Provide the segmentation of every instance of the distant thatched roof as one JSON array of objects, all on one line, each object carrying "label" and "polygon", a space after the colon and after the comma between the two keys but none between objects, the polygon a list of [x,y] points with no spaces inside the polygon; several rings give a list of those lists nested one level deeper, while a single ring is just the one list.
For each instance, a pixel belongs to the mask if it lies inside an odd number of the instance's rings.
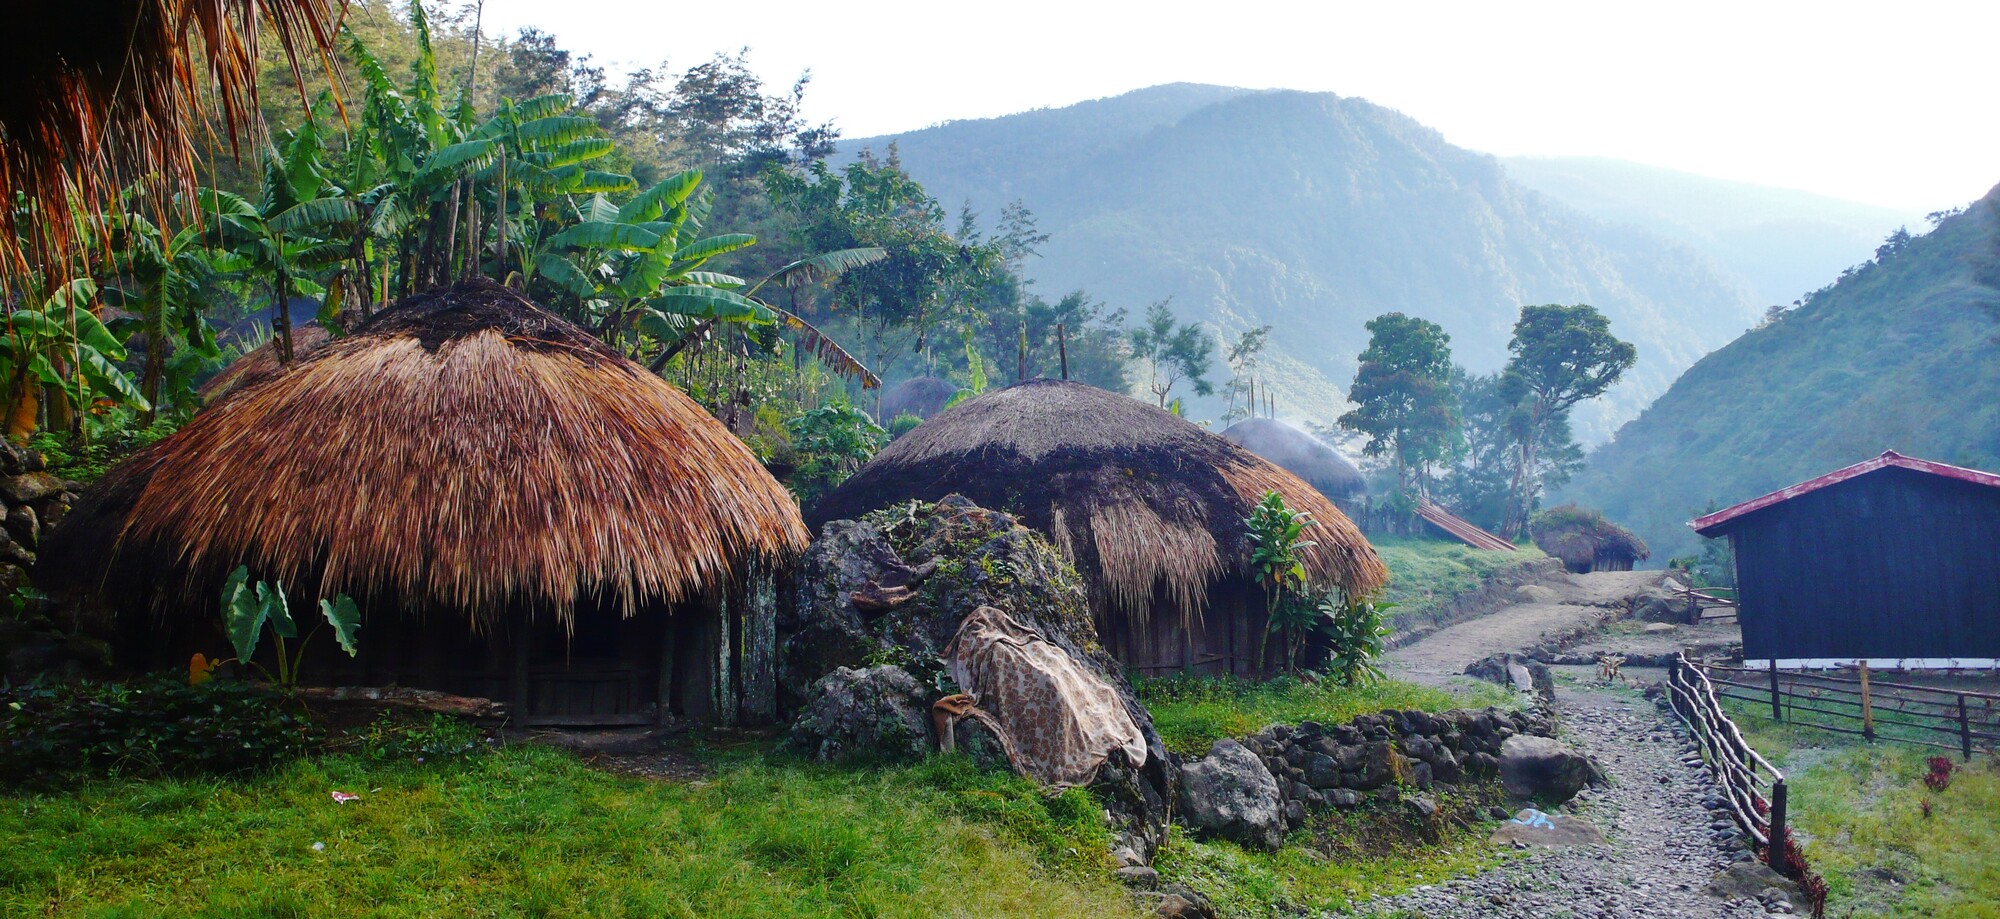
[{"label": "distant thatched roof", "polygon": [[1267,418],[1247,418],[1229,426],[1221,435],[1298,476],[1328,497],[1343,498],[1364,492],[1365,484],[1362,474],[1354,464],[1332,447],[1317,437],[1284,421]]},{"label": "distant thatched roof", "polygon": [[1582,508],[1574,504],[1566,504],[1539,512],[1529,522],[1530,534],[1537,546],[1550,555],[1560,558],[1572,568],[1589,565],[1598,558],[1627,558],[1637,562],[1650,557],[1650,550],[1642,540],[1633,533],[1606,520],[1599,511]]},{"label": "distant thatched roof", "polygon": [[[194,144],[206,116],[215,111],[230,131],[255,120],[259,35],[274,35],[294,61],[325,65],[346,0],[75,0],[8,4],[0,37],[0,203],[0,271],[0,280],[23,270],[31,258],[69,255],[71,206],[93,212],[119,184],[156,171],[186,187],[194,180]],[[17,226],[11,202],[24,193],[37,215]]]},{"label": "distant thatched roof", "polygon": [[1086,577],[1097,609],[1144,617],[1161,593],[1187,617],[1200,612],[1212,582],[1247,571],[1248,553],[1242,520],[1265,493],[1276,490],[1291,508],[1310,511],[1316,522],[1305,537],[1318,543],[1306,553],[1309,577],[1317,586],[1367,594],[1386,583],[1387,570],[1357,528],[1321,494],[1289,472],[1192,423],[1144,403],[1080,383],[1037,380],[982,394],[940,414],[889,446],[819,504],[810,517],[814,526],[911,499],[935,500],[955,491],[982,505],[1018,513],[1027,524],[1049,535]]},{"label": "distant thatched roof", "polygon": [[901,415],[910,414],[922,419],[927,419],[942,410],[959,389],[957,385],[945,380],[933,377],[918,377],[899,382],[887,388],[881,398],[878,422],[885,426]]},{"label": "distant thatched roof", "polygon": [[45,548],[41,575],[52,590],[102,590],[125,602],[173,596],[212,611],[212,590],[239,563],[306,596],[345,593],[398,607],[458,609],[481,623],[506,607],[549,608],[562,617],[579,598],[598,597],[631,609],[652,601],[673,602],[721,583],[750,558],[784,560],[808,541],[794,503],[744,446],[693,401],[584,332],[500,286],[481,280],[409,298],[289,369],[225,396],[174,434],[118,465],[88,491]]},{"label": "distant thatched roof", "polygon": [[[205,402],[213,402],[229,391],[260,382],[280,369],[277,353],[277,342],[274,338],[244,354],[202,385],[198,392]],[[308,357],[333,340],[325,328],[316,323],[294,327],[292,334],[295,363]]]}]

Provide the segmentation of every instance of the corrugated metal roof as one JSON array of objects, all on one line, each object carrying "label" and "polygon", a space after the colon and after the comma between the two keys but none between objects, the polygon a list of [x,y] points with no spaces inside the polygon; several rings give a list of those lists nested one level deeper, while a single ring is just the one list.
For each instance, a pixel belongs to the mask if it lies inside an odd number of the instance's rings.
[{"label": "corrugated metal roof", "polygon": [[1890,449],[1876,457],[1790,486],[1693,520],[1688,525],[1701,535],[1708,536],[1718,527],[1738,518],[1816,490],[1886,468],[1895,467],[1973,483],[1990,487],[2000,487],[2000,475],[1982,471],[1904,456]]},{"label": "corrugated metal roof", "polygon": [[1519,551],[1515,545],[1454,515],[1428,499],[1420,499],[1416,511],[1418,516],[1443,530],[1455,538],[1475,548],[1496,551]]}]

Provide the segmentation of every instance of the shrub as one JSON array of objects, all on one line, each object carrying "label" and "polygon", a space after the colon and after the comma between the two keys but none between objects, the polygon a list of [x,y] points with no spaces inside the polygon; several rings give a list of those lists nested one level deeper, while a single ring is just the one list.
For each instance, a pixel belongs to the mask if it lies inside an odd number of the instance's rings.
[{"label": "shrub", "polygon": [[477,727],[462,720],[440,713],[433,713],[428,720],[385,711],[363,730],[355,733],[353,739],[362,745],[361,754],[376,762],[405,761],[432,763],[466,757],[481,748],[482,734]]},{"label": "shrub", "polygon": [[1933,791],[1942,793],[1951,783],[1956,767],[1948,756],[1933,756],[1926,759],[1927,771],[1922,782]]},{"label": "shrub", "polygon": [[275,692],[220,680],[193,687],[180,680],[157,678],[127,684],[87,682],[0,688],[0,785],[44,782],[82,774],[157,774],[207,772],[235,772],[262,767],[304,754],[320,738],[316,727]]}]

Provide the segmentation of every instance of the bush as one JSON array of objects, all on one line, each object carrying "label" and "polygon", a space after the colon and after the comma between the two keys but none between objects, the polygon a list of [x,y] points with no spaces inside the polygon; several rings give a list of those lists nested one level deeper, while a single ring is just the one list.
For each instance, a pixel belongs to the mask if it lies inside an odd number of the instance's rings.
[{"label": "bush", "polygon": [[[477,727],[463,720],[440,713],[433,713],[428,719],[385,710],[364,729],[349,734],[349,740],[360,747],[360,754],[376,762],[402,762],[433,763],[466,757],[481,748],[482,734]],[[344,745],[335,743],[336,750]]]},{"label": "bush", "polygon": [[319,739],[318,730],[276,693],[222,680],[191,687],[182,680],[157,678],[127,684],[87,682],[0,688],[0,784],[31,784],[84,774],[129,774],[150,775],[208,772],[228,773],[263,767],[305,754]]}]

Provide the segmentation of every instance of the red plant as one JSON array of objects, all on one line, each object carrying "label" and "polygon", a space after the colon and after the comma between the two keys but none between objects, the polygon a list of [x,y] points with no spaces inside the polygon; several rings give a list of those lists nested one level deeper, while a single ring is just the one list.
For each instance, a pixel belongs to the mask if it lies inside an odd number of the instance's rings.
[{"label": "red plant", "polygon": [[1928,757],[1926,761],[1929,770],[1923,779],[1924,784],[1935,792],[1943,792],[1951,783],[1956,767],[1949,757],[1943,756]]},{"label": "red plant", "polygon": [[1925,819],[1929,819],[1932,815],[1932,802],[1927,798],[1920,800],[1920,808],[1922,815]]},{"label": "red plant", "polygon": [[[1771,865],[1775,870],[1799,883],[1811,907],[1814,919],[1824,919],[1828,890],[1828,886],[1824,878],[1810,868],[1788,827],[1783,835],[1783,846],[1785,857],[1780,864]],[[1770,863],[1770,849],[1765,852],[1765,862]]]}]

